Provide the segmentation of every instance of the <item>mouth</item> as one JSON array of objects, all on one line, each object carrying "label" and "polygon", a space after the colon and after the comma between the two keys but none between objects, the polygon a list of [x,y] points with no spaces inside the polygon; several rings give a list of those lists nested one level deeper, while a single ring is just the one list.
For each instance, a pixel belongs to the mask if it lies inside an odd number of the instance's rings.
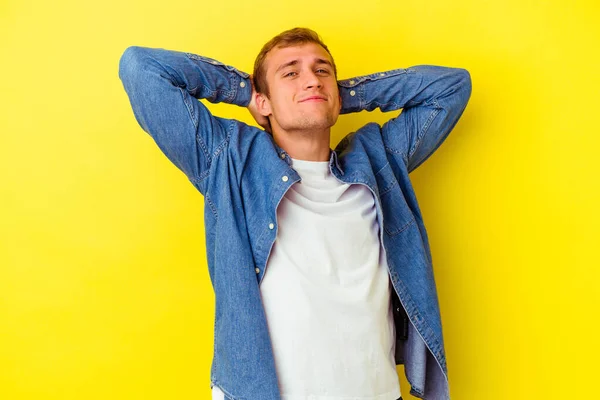
[{"label": "mouth", "polygon": [[326,98],[319,96],[313,96],[309,97],[300,101],[301,102],[325,102],[326,100]]}]

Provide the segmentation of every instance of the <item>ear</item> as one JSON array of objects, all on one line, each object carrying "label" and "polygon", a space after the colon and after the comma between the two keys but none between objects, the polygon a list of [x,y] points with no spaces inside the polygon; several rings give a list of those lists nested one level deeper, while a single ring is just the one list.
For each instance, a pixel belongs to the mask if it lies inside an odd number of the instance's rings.
[{"label": "ear", "polygon": [[267,117],[272,114],[272,110],[270,100],[262,93],[256,93],[256,103],[258,112],[265,117]]}]

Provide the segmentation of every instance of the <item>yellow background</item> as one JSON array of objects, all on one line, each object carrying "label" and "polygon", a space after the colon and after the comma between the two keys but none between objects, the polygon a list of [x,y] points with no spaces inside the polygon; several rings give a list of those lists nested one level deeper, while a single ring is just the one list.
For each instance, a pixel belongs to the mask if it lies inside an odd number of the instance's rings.
[{"label": "yellow background", "polygon": [[[462,118],[440,150],[411,175],[429,233],[438,288],[453,399],[568,399],[597,397],[600,240],[599,136],[600,50],[599,6],[596,1],[486,1],[467,0],[246,2],[242,1],[57,1],[1,1],[0,12],[0,400],[133,399],[210,399],[209,375],[212,353],[213,295],[205,263],[202,196],[166,158],[136,122],[117,73],[120,55],[130,45],[160,47],[204,54],[249,72],[262,44],[281,31],[296,26],[309,26],[319,32],[335,56],[341,78],[421,64],[463,67],[471,71],[473,94]],[[332,142],[369,121],[384,122],[398,113],[363,112],[339,117]],[[254,123],[246,109],[224,104],[208,106],[215,114]],[[404,399],[411,399],[402,367],[398,367]]]}]

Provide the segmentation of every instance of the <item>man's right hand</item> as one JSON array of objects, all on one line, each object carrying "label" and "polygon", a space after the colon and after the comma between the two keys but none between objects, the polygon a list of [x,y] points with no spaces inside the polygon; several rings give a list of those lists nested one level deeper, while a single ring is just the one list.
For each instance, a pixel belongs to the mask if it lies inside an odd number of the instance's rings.
[{"label": "man's right hand", "polygon": [[256,97],[257,93],[254,86],[253,75],[250,75],[249,78],[251,82],[252,87],[252,91],[251,100],[247,107],[249,111],[258,124],[265,129],[268,133],[272,133],[270,123],[268,118],[259,113],[257,108],[256,101]]}]

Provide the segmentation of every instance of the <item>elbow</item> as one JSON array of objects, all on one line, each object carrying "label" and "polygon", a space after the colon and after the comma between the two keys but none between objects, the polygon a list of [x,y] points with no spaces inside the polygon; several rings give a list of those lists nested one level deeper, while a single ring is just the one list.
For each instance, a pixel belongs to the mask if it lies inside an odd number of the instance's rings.
[{"label": "elbow", "polygon": [[144,52],[144,48],[139,46],[128,46],[125,50],[121,56],[119,61],[118,76],[124,83],[137,75],[141,69]]},{"label": "elbow", "polygon": [[461,68],[458,69],[459,86],[462,100],[466,104],[471,96],[472,88],[472,82],[470,74],[468,70]]}]

